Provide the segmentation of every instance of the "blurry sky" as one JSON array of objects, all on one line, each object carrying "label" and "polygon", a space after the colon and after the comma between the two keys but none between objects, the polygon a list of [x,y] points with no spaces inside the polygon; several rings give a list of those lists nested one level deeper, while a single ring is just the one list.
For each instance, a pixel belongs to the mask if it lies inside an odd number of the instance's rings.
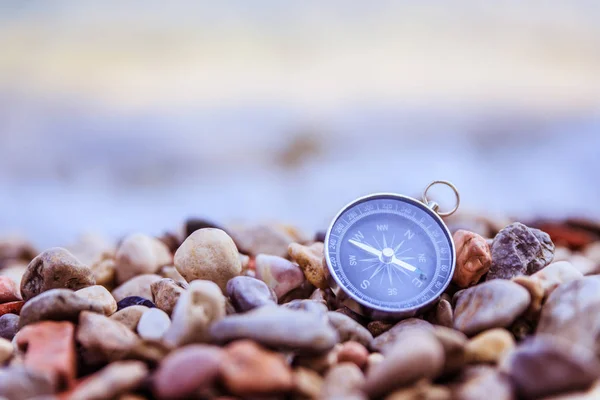
[{"label": "blurry sky", "polygon": [[386,2],[245,2],[99,2],[11,0],[0,2],[0,233],[21,232],[43,245],[59,245],[88,229],[114,236],[137,230],[155,233],[177,225],[187,215],[205,215],[221,222],[275,220],[298,223],[308,230],[325,227],[339,207],[358,196],[379,190],[415,194],[432,179],[451,179],[461,190],[465,209],[524,216],[600,215],[600,190],[596,182],[600,166],[600,5],[595,1],[504,2],[500,3],[416,1]]}]

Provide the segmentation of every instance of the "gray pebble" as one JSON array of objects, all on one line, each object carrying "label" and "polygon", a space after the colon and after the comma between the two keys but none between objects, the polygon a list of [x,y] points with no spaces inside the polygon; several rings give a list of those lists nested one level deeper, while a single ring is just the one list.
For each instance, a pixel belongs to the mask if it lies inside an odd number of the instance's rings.
[{"label": "gray pebble", "polygon": [[36,372],[22,366],[14,366],[7,368],[0,368],[0,397],[4,397],[11,400],[28,400],[38,396],[51,395],[55,393],[55,387],[48,375],[40,372]]},{"label": "gray pebble", "polygon": [[421,331],[431,331],[434,329],[432,325],[426,321],[415,318],[409,318],[399,322],[390,329],[376,337],[372,342],[371,347],[374,351],[384,353],[391,347],[405,334],[414,329]]},{"label": "gray pebble", "polygon": [[297,299],[286,303],[280,306],[282,307],[294,310],[301,310],[313,313],[323,318],[327,318],[328,309],[326,305],[319,301],[312,300],[308,299]]},{"label": "gray pebble", "polygon": [[456,307],[454,311],[454,328],[463,332],[468,335],[473,335],[487,329],[507,327],[511,324],[526,310],[530,303],[530,293],[520,285],[511,281],[498,279],[480,284],[457,293]]},{"label": "gray pebble", "polygon": [[143,313],[137,325],[137,332],[141,338],[151,340],[157,340],[161,339],[170,326],[171,321],[168,315],[160,309],[156,308],[152,308]]},{"label": "gray pebble", "polygon": [[351,341],[350,340],[358,342],[368,348],[373,340],[373,337],[367,329],[351,318],[341,313],[334,311],[327,312],[330,324],[337,330],[341,342]]},{"label": "gray pebble", "polygon": [[524,275],[530,275],[542,269],[552,261],[555,247],[548,234],[538,229],[530,228],[520,222],[515,222],[501,230],[495,237],[491,247],[492,259],[492,264],[486,278],[488,281],[494,279],[509,279],[515,276]]},{"label": "gray pebble", "polygon": [[248,276],[238,276],[229,280],[226,287],[227,294],[231,300],[233,305],[238,312],[244,312],[265,305],[273,305],[277,304],[277,298],[273,290],[269,288],[265,282]]},{"label": "gray pebble", "polygon": [[0,316],[0,337],[11,341],[16,334],[19,328],[19,316],[15,314],[8,313]]}]

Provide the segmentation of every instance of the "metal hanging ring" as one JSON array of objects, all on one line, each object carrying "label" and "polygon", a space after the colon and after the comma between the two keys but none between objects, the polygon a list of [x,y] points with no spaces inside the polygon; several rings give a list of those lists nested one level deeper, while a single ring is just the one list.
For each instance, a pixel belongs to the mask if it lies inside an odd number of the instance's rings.
[{"label": "metal hanging ring", "polygon": [[460,196],[458,191],[456,187],[450,182],[441,180],[437,180],[430,183],[425,189],[422,196],[422,201],[427,205],[431,204],[427,198],[427,194],[430,188],[436,184],[440,184],[445,185],[451,188],[455,195],[456,199],[456,203],[453,209],[449,211],[445,212],[437,211],[436,209],[437,214],[443,217],[449,216],[456,212],[459,206],[460,202]]}]

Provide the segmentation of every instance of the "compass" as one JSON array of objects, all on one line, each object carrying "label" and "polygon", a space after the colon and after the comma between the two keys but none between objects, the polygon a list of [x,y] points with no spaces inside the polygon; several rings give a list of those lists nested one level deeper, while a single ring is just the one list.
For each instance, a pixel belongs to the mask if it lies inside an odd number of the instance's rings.
[{"label": "compass", "polygon": [[[448,181],[434,181],[425,189],[422,202],[404,195],[389,193],[378,193],[359,198],[342,209],[334,219],[329,228],[325,240],[325,257],[329,271],[332,289],[345,305],[358,313],[377,319],[398,319],[412,316],[422,311],[435,302],[448,286],[453,276],[455,265],[455,249],[451,234],[441,218],[455,212],[459,203],[458,190]],[[449,186],[456,194],[456,206],[449,212],[439,212],[437,203],[427,200],[427,192],[435,183]]]}]

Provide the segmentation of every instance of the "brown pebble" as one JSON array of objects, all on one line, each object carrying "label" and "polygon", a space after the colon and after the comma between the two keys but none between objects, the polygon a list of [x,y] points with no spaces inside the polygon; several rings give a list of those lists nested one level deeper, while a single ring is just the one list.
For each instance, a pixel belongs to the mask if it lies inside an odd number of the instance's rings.
[{"label": "brown pebble", "polygon": [[121,284],[138,275],[156,273],[160,267],[171,264],[173,259],[170,251],[167,246],[158,239],[142,234],[137,233],[127,236],[121,243],[116,253],[115,259],[116,265],[116,274],[117,284]]},{"label": "brown pebble", "polygon": [[11,278],[4,276],[0,276],[0,304],[9,302],[18,301],[22,300],[19,288],[16,284]]},{"label": "brown pebble", "polygon": [[129,328],[134,332],[137,330],[137,326],[142,316],[149,308],[145,306],[137,305],[133,305],[135,306],[130,306],[118,311],[110,316],[111,319],[117,322],[121,323]]},{"label": "brown pebble", "polygon": [[148,368],[143,362],[137,361],[118,361],[110,364],[98,372],[85,378],[71,393],[69,400],[95,400],[112,399],[131,390],[137,389],[142,383],[148,373]]},{"label": "brown pebble", "polygon": [[151,285],[163,278],[161,276],[154,274],[142,274],[144,275],[139,275],[125,282],[113,290],[112,294],[116,301],[118,302],[126,297],[135,296],[143,297],[143,298],[151,300],[152,298],[152,294]]},{"label": "brown pebble", "polygon": [[186,289],[184,286],[169,278],[164,278],[151,284],[151,289],[154,302],[158,308],[164,311],[170,316],[180,296]]},{"label": "brown pebble", "polygon": [[515,341],[513,335],[505,329],[497,328],[482,332],[471,339],[467,344],[465,349],[467,362],[472,363],[485,363],[496,364],[511,350],[515,347]]},{"label": "brown pebble", "polygon": [[476,284],[488,271],[492,263],[491,250],[485,239],[479,235],[475,233],[463,230],[459,230],[452,235],[456,248],[456,266],[452,281],[461,288],[464,288]]},{"label": "brown pebble", "polygon": [[299,367],[293,370],[294,392],[306,398],[313,399],[317,399],[320,395],[323,383],[323,378],[316,372],[310,369]]},{"label": "brown pebble", "polygon": [[320,289],[325,289],[329,288],[323,260],[324,245],[320,242],[316,242],[309,246],[305,246],[297,243],[293,243],[289,245],[288,252],[291,259],[296,262],[303,271],[306,278],[311,284]]},{"label": "brown pebble", "polygon": [[362,369],[366,366],[368,359],[369,353],[367,349],[361,344],[357,342],[353,341],[349,341],[342,344],[340,349],[338,353],[338,362],[349,362],[353,363]]}]

